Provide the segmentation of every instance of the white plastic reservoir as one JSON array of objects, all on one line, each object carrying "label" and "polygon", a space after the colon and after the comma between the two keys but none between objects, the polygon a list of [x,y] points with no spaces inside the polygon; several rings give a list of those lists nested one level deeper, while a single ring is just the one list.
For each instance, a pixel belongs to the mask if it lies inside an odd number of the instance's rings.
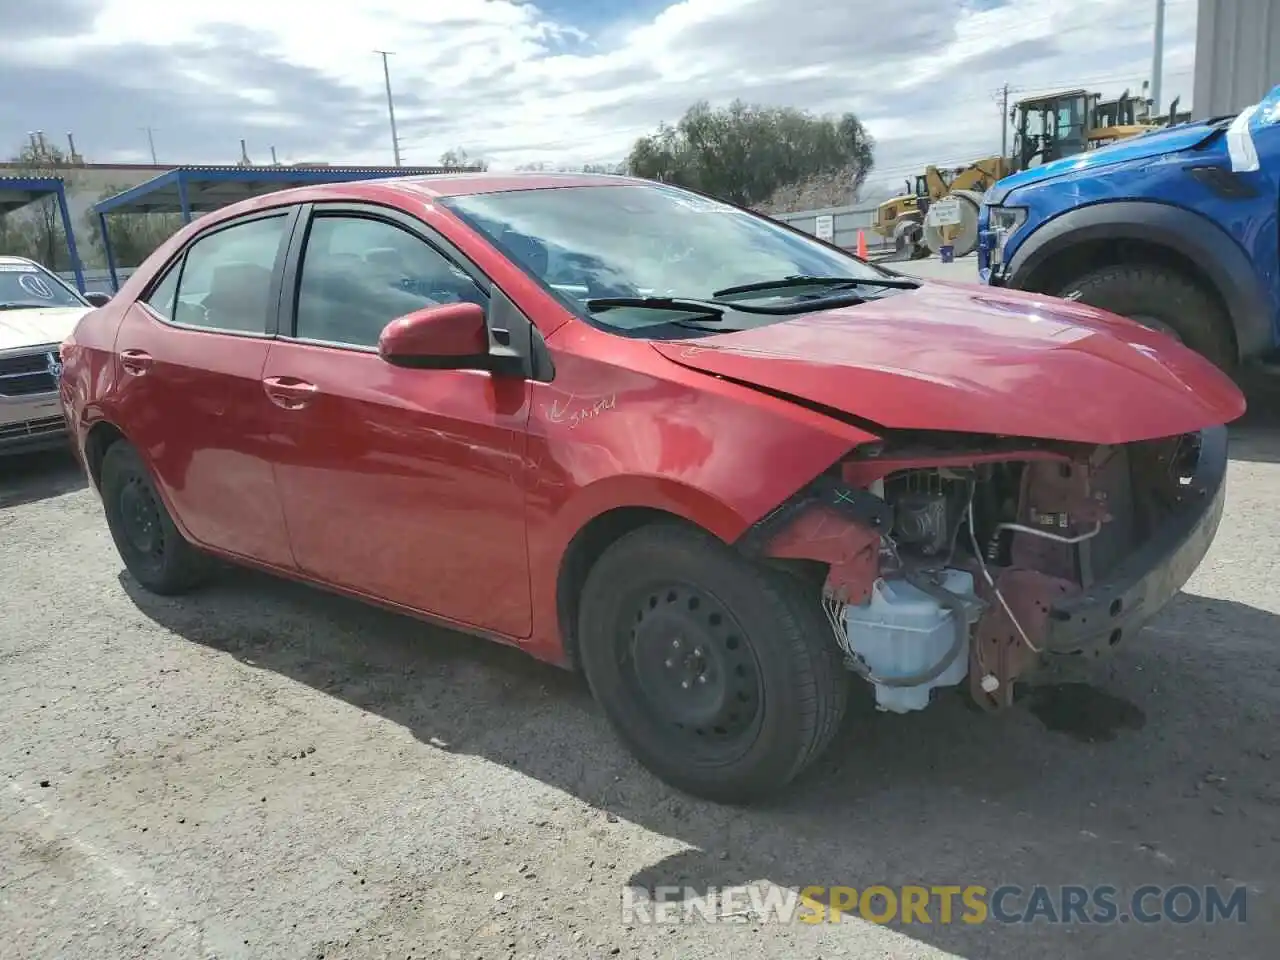
[{"label": "white plastic reservoir", "polygon": [[[877,581],[867,603],[846,608],[845,623],[850,649],[861,658],[875,678],[902,678],[927,672],[945,657],[955,642],[954,612],[903,579]],[[929,704],[931,690],[936,687],[957,685],[967,677],[969,652],[967,642],[957,657],[938,677],[919,685],[906,687],[874,683],[878,709],[901,713],[923,709]],[[975,597],[973,577],[965,571],[948,569],[942,572],[939,585],[960,596],[971,600]]]}]

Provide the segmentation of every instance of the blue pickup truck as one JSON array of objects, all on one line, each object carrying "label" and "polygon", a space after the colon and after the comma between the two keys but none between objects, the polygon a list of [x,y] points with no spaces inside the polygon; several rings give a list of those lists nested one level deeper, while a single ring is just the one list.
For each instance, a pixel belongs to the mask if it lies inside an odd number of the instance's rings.
[{"label": "blue pickup truck", "polygon": [[979,216],[979,273],[982,283],[1054,295],[1097,306],[1169,332],[1225,369],[1276,359],[1280,344],[1280,85],[1260,102],[1235,116],[1177,125],[1019,172],[996,183],[985,195]]}]

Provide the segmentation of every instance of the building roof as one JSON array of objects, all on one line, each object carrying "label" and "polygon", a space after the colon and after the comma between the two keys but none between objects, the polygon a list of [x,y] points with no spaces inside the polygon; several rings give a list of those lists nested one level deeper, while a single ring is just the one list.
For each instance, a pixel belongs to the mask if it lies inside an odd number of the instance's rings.
[{"label": "building roof", "polygon": [[49,196],[55,196],[63,192],[63,180],[55,177],[0,177],[0,217]]},{"label": "building roof", "polygon": [[138,185],[94,204],[95,213],[208,213],[238,201],[292,187],[375,179],[425,176],[461,172],[475,172],[476,168],[422,167],[359,167],[337,166],[286,167],[202,166],[183,166],[170,169]]}]

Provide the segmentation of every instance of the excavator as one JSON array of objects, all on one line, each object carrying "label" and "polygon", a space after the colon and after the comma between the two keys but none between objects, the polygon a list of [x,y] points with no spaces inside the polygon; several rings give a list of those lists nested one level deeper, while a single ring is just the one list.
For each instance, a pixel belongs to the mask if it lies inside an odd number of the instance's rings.
[{"label": "excavator", "polygon": [[1128,90],[1113,100],[1102,100],[1099,93],[1076,89],[1019,100],[1009,111],[1014,131],[1012,156],[993,156],[947,171],[931,165],[911,183],[907,181],[907,191],[882,203],[873,214],[872,230],[893,241],[896,251],[913,259],[935,255],[942,246],[941,231],[929,222],[927,212],[932,203],[950,197],[957,198],[962,220],[953,243],[955,257],[970,254],[977,244],[977,218],[983,193],[997,181],[1010,174],[1190,119],[1190,112],[1179,112],[1177,99],[1166,116],[1151,117],[1149,100],[1131,96]]}]

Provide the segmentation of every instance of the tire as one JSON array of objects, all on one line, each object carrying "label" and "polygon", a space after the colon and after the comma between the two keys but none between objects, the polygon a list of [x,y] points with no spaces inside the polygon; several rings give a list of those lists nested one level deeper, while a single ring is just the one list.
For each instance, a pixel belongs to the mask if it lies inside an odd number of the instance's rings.
[{"label": "tire", "polygon": [[1228,319],[1214,299],[1197,285],[1168,268],[1138,264],[1102,268],[1083,276],[1064,286],[1057,296],[1109,311],[1171,334],[1224,370],[1229,372],[1235,367],[1236,353]]},{"label": "tire", "polygon": [[112,538],[129,574],[147,591],[160,595],[177,595],[193,589],[205,580],[210,570],[209,559],[188,542],[177,529],[156,488],[150,473],[135,449],[125,441],[117,441],[108,448],[102,463],[100,488],[107,522]]},{"label": "tire", "polygon": [[709,534],[678,524],[656,524],[633,531],[611,545],[592,568],[583,589],[579,625],[582,667],[589,685],[613,729],[644,766],[668,784],[697,797],[729,804],[746,804],[781,790],[826,748],[838,728],[847,703],[850,682],[816,591],[797,579],[757,566]]},{"label": "tire", "polygon": [[[953,254],[956,259],[970,255],[976,248],[978,241],[978,217],[981,204],[981,197],[969,191],[955,191],[947,195],[959,198],[962,218],[959,231],[953,242]],[[940,228],[928,222],[927,217],[924,224],[923,241],[933,255],[938,255],[943,245],[942,233]]]}]

